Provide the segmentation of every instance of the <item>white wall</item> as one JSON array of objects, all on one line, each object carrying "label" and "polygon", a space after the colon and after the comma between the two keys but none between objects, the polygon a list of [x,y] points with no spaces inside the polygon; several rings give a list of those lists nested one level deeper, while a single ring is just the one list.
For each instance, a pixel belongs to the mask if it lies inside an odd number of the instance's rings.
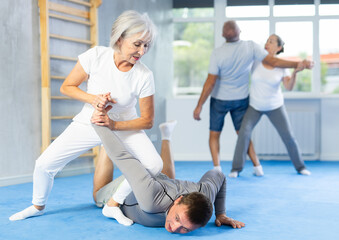
[{"label": "white wall", "polygon": [[321,160],[332,160],[339,161],[339,139],[338,141],[339,133],[339,98],[334,98],[326,98],[322,99],[321,104],[321,133],[319,137],[321,141]]},{"label": "white wall", "polygon": [[[167,99],[167,120],[171,120],[175,119],[179,121],[173,134],[172,141],[172,151],[175,160],[210,160],[211,158],[208,144],[209,132],[209,100],[206,101],[201,114],[201,120],[197,121],[193,119],[193,111],[197,103],[198,99],[197,97],[177,97],[179,98]],[[228,160],[232,159],[237,136],[235,132],[229,116],[227,116],[222,134],[220,139],[221,145],[220,158],[223,160]]]},{"label": "white wall", "polygon": [[[167,100],[167,120],[178,119],[178,124],[172,139],[172,148],[175,160],[210,160],[211,158],[208,144],[209,128],[209,99],[205,104],[201,116],[202,120],[198,122],[193,119],[193,111],[198,101],[198,97],[178,97]],[[339,98],[333,97],[309,97],[304,98],[298,97],[286,97],[285,102],[286,108],[288,112],[293,111],[314,111],[316,118],[315,123],[315,129],[309,129],[315,133],[314,150],[315,154],[311,156],[307,155],[302,156],[307,160],[339,160],[339,152],[337,136],[339,136]],[[220,159],[228,161],[232,160],[237,137],[234,130],[231,120],[228,113],[221,137],[221,144]],[[287,155],[282,156],[259,156],[263,159],[288,159]],[[275,131],[272,126],[267,126],[270,131]],[[304,139],[296,139],[300,142]]]},{"label": "white wall", "polygon": [[1,54],[0,61],[0,94],[1,98],[0,105],[0,110],[1,114],[0,121],[0,184],[2,179],[9,179],[15,183],[14,178],[24,180],[31,179],[35,158],[39,156],[41,143],[40,100],[40,69],[39,46],[39,33],[38,28],[39,24],[37,0],[7,0],[1,1],[0,14],[0,50]]}]

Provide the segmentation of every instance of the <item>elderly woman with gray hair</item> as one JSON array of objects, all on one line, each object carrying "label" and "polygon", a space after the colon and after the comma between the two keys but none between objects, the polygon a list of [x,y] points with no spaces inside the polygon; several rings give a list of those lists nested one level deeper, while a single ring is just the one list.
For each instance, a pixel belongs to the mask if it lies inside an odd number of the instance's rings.
[{"label": "elderly woman with gray hair", "polygon": [[[90,49],[78,57],[78,61],[75,66],[62,85],[60,90],[64,94],[85,103],[80,113],[75,116],[72,123],[66,129],[41,155],[36,162],[33,178],[33,205],[11,216],[10,221],[20,220],[30,217],[42,215],[50,192],[52,188],[54,177],[65,165],[93,147],[101,144],[101,140],[92,127],[91,123],[109,127],[125,146],[145,167],[153,176],[162,170],[162,162],[161,158],[143,129],[149,129],[153,126],[154,112],[154,91],[155,93],[153,74],[139,59],[149,50],[155,38],[155,26],[146,14],[142,15],[134,11],[126,11],[119,16],[113,24],[110,42],[110,47],[97,46]],[[103,214],[108,217],[115,218],[119,223],[130,226],[133,222],[121,213],[119,206],[132,190],[126,180],[121,183],[118,190],[114,195],[110,204],[103,209]],[[87,80],[87,92],[80,89],[79,85]],[[139,99],[140,116],[137,115],[136,104]]]}]

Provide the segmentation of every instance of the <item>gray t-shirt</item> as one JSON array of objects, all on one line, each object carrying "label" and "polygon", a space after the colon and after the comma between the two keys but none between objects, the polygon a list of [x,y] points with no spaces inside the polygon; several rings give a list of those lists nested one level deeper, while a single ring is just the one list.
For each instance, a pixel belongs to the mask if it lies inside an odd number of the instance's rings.
[{"label": "gray t-shirt", "polygon": [[236,42],[226,42],[220,47],[215,49],[212,53],[210,60],[209,71],[208,69],[209,74],[219,75],[211,95],[213,97],[220,100],[237,100],[246,98],[248,95],[248,89],[249,77],[252,65],[254,61],[261,61],[267,56],[267,51],[252,41],[244,41],[240,40]]}]

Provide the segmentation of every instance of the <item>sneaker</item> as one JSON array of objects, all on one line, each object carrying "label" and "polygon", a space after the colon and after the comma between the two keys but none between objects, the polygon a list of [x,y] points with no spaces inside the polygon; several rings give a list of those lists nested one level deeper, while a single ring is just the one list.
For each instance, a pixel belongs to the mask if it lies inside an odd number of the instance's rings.
[{"label": "sneaker", "polygon": [[254,166],[253,169],[254,170],[253,174],[256,176],[263,176],[264,174],[263,170],[262,165],[258,165],[260,166]]},{"label": "sneaker", "polygon": [[239,174],[237,171],[232,171],[228,176],[228,177],[233,178],[237,178]]},{"label": "sneaker", "polygon": [[308,176],[312,174],[311,173],[309,170],[305,169],[301,170],[299,173],[302,175]]}]

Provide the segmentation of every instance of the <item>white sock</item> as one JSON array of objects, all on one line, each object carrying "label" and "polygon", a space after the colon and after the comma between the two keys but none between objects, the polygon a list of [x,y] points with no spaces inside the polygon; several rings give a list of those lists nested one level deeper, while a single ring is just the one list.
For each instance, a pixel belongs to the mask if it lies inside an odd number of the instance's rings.
[{"label": "white sock", "polygon": [[161,132],[161,139],[164,140],[171,140],[172,131],[173,131],[177,123],[177,120],[173,120],[171,121],[165,122],[159,125],[159,128]]},{"label": "white sock", "polygon": [[218,170],[222,172],[222,169],[220,165],[218,166],[214,166],[214,169]]},{"label": "white sock", "polygon": [[238,173],[237,171],[232,171],[228,176],[228,177],[233,178],[237,178],[239,174]]},{"label": "white sock", "polygon": [[311,172],[309,170],[305,169],[301,170],[299,173],[302,175],[306,175],[307,176],[311,175]]},{"label": "white sock", "polygon": [[254,170],[253,174],[256,176],[263,176],[264,175],[264,171],[263,170],[262,165],[258,165],[260,166],[254,166],[253,169]]},{"label": "white sock", "polygon": [[9,220],[13,221],[22,220],[30,217],[39,216],[43,214],[44,212],[44,210],[41,210],[41,211],[35,208],[34,205],[31,206],[21,211],[16,213],[9,217]]},{"label": "white sock", "polygon": [[102,210],[103,215],[109,218],[113,218],[117,220],[120,224],[127,226],[129,226],[133,224],[133,221],[125,216],[122,212],[120,208],[118,207],[111,207],[106,204]]}]

